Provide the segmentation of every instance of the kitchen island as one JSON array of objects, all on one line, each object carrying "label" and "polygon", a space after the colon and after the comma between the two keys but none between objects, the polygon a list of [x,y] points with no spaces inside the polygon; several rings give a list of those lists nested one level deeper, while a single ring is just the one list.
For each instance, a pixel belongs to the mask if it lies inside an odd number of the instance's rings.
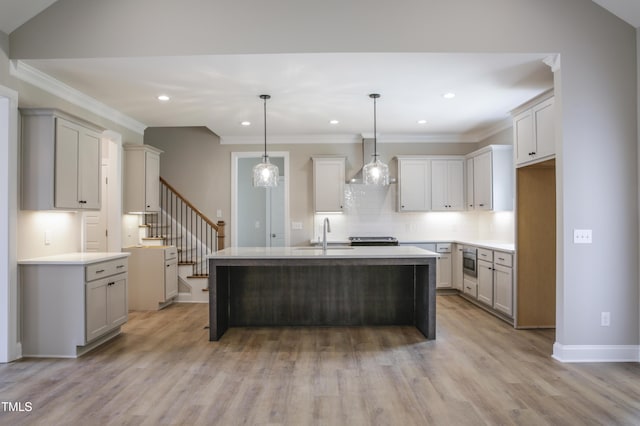
[{"label": "kitchen island", "polygon": [[417,247],[392,246],[388,247],[331,247],[325,251],[320,247],[287,247],[273,248],[255,247],[251,248],[233,247],[222,250],[209,256],[209,295],[210,341],[218,341],[229,327],[238,326],[346,326],[369,325],[414,325],[428,339],[435,339],[435,275],[437,254]]}]

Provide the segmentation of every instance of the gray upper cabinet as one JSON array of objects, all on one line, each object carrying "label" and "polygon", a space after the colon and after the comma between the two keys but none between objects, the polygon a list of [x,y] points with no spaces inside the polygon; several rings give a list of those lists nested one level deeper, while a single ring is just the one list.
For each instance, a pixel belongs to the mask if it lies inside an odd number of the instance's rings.
[{"label": "gray upper cabinet", "polygon": [[555,154],[555,119],[554,98],[550,97],[540,101],[540,98],[538,98],[519,110],[514,115],[513,119],[515,154],[516,167],[524,166],[554,158]]},{"label": "gray upper cabinet", "polygon": [[467,155],[467,210],[505,211],[513,210],[514,200],[514,183],[513,150],[512,145],[491,145]]},{"label": "gray upper cabinet", "polygon": [[344,194],[346,157],[325,157],[317,156],[312,158],[313,166],[313,183],[314,211],[317,213],[338,213],[344,211]]},{"label": "gray upper cabinet", "polygon": [[125,144],[123,148],[125,152],[124,161],[124,181],[125,185],[124,200],[124,212],[139,213],[160,212],[160,155],[163,151],[149,145],[133,144]]},{"label": "gray upper cabinet", "polygon": [[53,109],[21,109],[22,121],[22,208],[26,210],[51,210],[58,209],[69,210],[100,209],[101,141],[100,128],[83,120]]}]

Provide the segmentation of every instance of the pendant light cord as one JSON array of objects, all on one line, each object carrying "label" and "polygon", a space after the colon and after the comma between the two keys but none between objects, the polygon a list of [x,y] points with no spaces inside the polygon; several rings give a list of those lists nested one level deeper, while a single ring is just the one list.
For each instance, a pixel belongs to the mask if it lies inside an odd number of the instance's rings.
[{"label": "pendant light cord", "polygon": [[373,155],[375,161],[376,160],[378,156],[377,149],[377,119],[376,100],[381,96],[378,94],[373,93],[375,94],[371,94],[368,96],[374,100],[374,151]]},{"label": "pendant light cord", "polygon": [[270,99],[270,95],[260,95],[260,98],[263,99],[264,103],[264,108],[263,106],[264,112],[264,158],[267,158],[267,124],[266,105],[267,99]]}]

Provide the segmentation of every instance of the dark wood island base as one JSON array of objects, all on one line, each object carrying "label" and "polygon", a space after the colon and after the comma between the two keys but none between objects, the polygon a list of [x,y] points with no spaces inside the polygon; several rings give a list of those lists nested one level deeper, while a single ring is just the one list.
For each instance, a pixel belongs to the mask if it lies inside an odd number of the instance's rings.
[{"label": "dark wood island base", "polygon": [[[209,289],[210,341],[218,341],[230,326],[316,326],[415,325],[427,339],[435,339],[435,255],[422,249],[424,257],[366,257],[368,247],[356,250],[340,250],[343,254],[331,252],[331,255],[305,257],[290,249],[296,255],[289,257],[270,252],[268,256],[246,257],[240,249],[228,249],[209,258]],[[233,251],[236,255],[224,255],[227,250]],[[397,256],[408,250],[398,250]]]}]

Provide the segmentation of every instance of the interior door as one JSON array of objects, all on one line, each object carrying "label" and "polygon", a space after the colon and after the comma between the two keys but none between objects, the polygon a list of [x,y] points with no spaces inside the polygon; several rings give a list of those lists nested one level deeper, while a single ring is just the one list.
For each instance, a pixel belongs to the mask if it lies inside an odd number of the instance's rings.
[{"label": "interior door", "polygon": [[[252,167],[262,161],[262,157],[246,157],[238,159],[237,176],[237,236],[235,245],[239,247],[260,247],[285,246],[285,176],[280,176],[277,188],[257,188],[252,186]],[[270,157],[271,162],[277,165],[282,172],[284,172],[284,157]]]},{"label": "interior door", "polygon": [[285,242],[284,210],[284,176],[280,176],[277,188],[267,188],[266,205],[266,216],[267,239],[266,237],[267,246],[276,247],[284,247]]},{"label": "interior door", "polygon": [[83,217],[84,227],[83,231],[84,237],[84,251],[89,252],[108,252],[107,235],[107,228],[108,196],[107,198],[108,188],[108,183],[107,179],[108,173],[108,163],[102,163],[101,188],[101,197],[102,201],[100,210],[86,211]]}]

